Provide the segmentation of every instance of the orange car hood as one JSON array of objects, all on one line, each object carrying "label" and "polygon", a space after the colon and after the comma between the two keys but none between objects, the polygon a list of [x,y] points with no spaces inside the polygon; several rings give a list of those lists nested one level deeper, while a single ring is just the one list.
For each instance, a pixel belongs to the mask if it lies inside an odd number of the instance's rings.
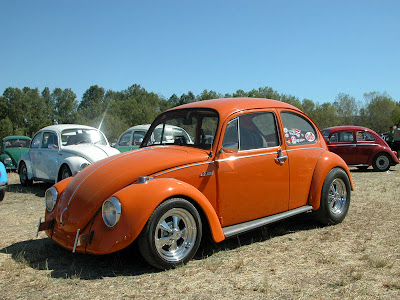
[{"label": "orange car hood", "polygon": [[179,146],[158,146],[151,148],[144,148],[115,155],[91,164],[76,175],[60,195],[57,207],[57,221],[60,222],[61,213],[64,226],[64,230],[74,232],[78,229],[83,229],[103,203],[107,199],[116,192],[136,181],[139,176],[147,176],[165,170],[183,165],[206,161],[209,157],[207,151],[194,148]]}]

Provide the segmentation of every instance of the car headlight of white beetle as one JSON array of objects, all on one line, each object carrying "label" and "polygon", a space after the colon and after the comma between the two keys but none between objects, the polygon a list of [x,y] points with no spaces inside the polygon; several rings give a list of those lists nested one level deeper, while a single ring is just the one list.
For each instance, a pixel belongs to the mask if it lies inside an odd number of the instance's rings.
[{"label": "car headlight of white beetle", "polygon": [[115,197],[111,197],[104,202],[102,208],[102,215],[104,223],[109,227],[111,227],[115,226],[118,222],[120,218],[121,212],[121,204],[119,200]]},{"label": "car headlight of white beetle", "polygon": [[80,167],[80,171],[81,170],[88,166],[90,164],[88,163],[82,163]]},{"label": "car headlight of white beetle", "polygon": [[45,193],[45,197],[46,209],[50,212],[54,209],[58,197],[58,193],[56,188],[52,187],[48,189],[47,189]]}]

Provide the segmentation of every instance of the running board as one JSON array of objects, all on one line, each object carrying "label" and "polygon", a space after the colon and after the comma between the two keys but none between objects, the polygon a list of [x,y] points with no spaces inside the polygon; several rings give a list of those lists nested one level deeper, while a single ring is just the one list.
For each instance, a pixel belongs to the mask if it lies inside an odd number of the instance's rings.
[{"label": "running board", "polygon": [[285,219],[293,216],[299,214],[310,211],[313,209],[311,205],[307,205],[301,207],[280,213],[262,218],[242,223],[229,226],[223,228],[223,231],[226,239],[236,235],[252,230],[265,225]]}]

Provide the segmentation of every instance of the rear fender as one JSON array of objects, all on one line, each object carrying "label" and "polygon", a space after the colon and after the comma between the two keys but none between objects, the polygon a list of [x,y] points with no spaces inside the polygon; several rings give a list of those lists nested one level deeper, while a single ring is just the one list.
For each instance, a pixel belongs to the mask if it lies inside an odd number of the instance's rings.
[{"label": "rear fender", "polygon": [[348,176],[351,186],[351,190],[354,190],[354,187],[351,175],[347,165],[342,158],[332,152],[324,151],[320,157],[316,165],[313,176],[310,191],[309,199],[309,203],[315,211],[320,207],[321,193],[324,182],[327,175],[333,168],[337,167],[341,168],[345,171]]},{"label": "rear fender", "polygon": [[376,155],[380,153],[385,153],[389,155],[391,159],[391,165],[396,164],[397,164],[398,160],[396,156],[390,148],[386,147],[376,147],[372,153],[370,155],[368,162],[369,166],[373,164],[373,161]]},{"label": "rear fender", "polygon": [[145,183],[135,184],[130,185],[114,194],[113,196],[119,199],[121,206],[121,216],[119,221],[114,227],[110,228],[105,225],[102,219],[101,209],[93,224],[93,229],[95,233],[91,244],[87,246],[86,250],[88,253],[101,254],[111,253],[126,247],[136,239],[144,227],[149,218],[158,205],[165,200],[174,197],[179,197],[187,199],[197,204],[204,213],[206,217],[211,230],[212,236],[215,242],[219,242],[225,239],[218,217],[213,207],[204,195],[198,190],[191,185],[175,179],[167,178],[160,178],[151,180]]},{"label": "rear fender", "polygon": [[17,172],[19,173],[20,167],[22,162],[24,162],[27,168],[27,175],[29,180],[31,180],[33,177],[33,172],[30,158],[29,153],[24,153],[20,158],[19,162],[18,160]]}]

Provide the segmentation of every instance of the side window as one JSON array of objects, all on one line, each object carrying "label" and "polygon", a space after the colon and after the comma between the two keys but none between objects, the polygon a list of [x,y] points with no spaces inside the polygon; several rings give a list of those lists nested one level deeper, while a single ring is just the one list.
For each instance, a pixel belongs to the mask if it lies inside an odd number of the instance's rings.
[{"label": "side window", "polygon": [[247,150],[265,148],[277,146],[279,145],[277,132],[275,118],[272,112],[263,112],[261,113],[250,113],[239,117],[240,147],[239,145],[240,150]]},{"label": "side window", "polygon": [[133,132],[128,132],[124,134],[120,139],[118,143],[118,146],[128,146],[129,144],[132,133]]},{"label": "side window", "polygon": [[45,148],[53,148],[58,147],[58,141],[57,136],[55,133],[49,132],[45,132],[44,134],[43,132],[42,146],[40,147]]},{"label": "side window", "polygon": [[329,140],[330,142],[334,143],[338,142],[338,133],[333,133],[335,134],[332,134]]},{"label": "side window", "polygon": [[228,148],[238,150],[239,139],[238,136],[238,118],[235,118],[229,122],[226,128],[226,129],[223,141],[223,148]]},{"label": "side window", "polygon": [[312,124],[306,119],[302,116],[295,113],[289,112],[281,112],[281,116],[285,134],[285,138],[286,142],[289,146],[302,145],[313,144],[317,142],[317,134],[316,130]]},{"label": "side window", "polygon": [[31,148],[39,148],[40,146],[40,140],[42,133],[38,133],[33,139],[31,143]]},{"label": "side window", "polygon": [[339,135],[339,142],[354,142],[354,140],[353,133],[351,132],[340,132]]},{"label": "side window", "polygon": [[357,141],[374,141],[376,140],[374,136],[370,133],[365,131],[357,131],[356,135],[357,139]]},{"label": "side window", "polygon": [[134,134],[134,139],[132,144],[136,146],[141,145],[141,141],[142,142],[144,137],[146,133],[145,131],[135,131]]}]

